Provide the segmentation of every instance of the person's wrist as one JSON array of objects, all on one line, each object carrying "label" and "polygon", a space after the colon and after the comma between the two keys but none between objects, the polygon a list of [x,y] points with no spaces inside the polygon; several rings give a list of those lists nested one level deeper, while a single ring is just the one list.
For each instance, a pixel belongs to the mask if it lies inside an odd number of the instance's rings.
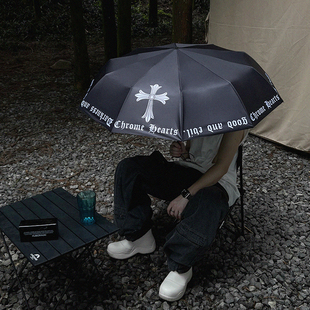
[{"label": "person's wrist", "polygon": [[182,152],[180,158],[183,160],[185,160],[189,158],[189,153],[187,152],[183,153]]},{"label": "person's wrist", "polygon": [[186,199],[189,200],[193,197],[192,196],[190,192],[186,189],[183,189],[181,192],[181,196]]}]

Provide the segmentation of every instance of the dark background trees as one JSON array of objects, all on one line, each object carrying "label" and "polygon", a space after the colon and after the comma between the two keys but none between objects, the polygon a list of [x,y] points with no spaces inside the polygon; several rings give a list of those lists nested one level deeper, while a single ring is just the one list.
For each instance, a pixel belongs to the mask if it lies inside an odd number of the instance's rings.
[{"label": "dark background trees", "polygon": [[[100,0],[1,0],[0,5],[0,49],[13,51],[34,41],[38,45],[45,43],[56,46],[64,46],[71,52],[75,70],[75,84],[80,88],[84,88],[88,82],[89,76],[95,74],[98,69],[93,67],[102,64],[110,58],[122,55],[137,47],[166,44],[171,42],[190,43],[204,43],[204,26],[209,7],[209,0]],[[90,71],[87,67],[90,62]]]},{"label": "dark background trees", "polygon": [[117,44],[118,56],[122,56],[127,53],[131,51],[131,0],[117,0],[118,4],[118,20],[117,18],[118,23],[117,32]]},{"label": "dark background trees", "polygon": [[117,57],[117,33],[116,20],[114,4],[114,0],[101,0],[101,3],[103,15],[103,36],[105,49],[104,50],[106,59],[109,59]]},{"label": "dark background trees", "polygon": [[75,86],[80,90],[87,89],[90,83],[90,74],[89,61],[87,47],[83,14],[83,9],[82,0],[70,0],[71,24],[72,34],[73,38],[74,54],[74,68]]},{"label": "dark background trees", "polygon": [[157,27],[158,25],[158,1],[156,0],[149,0],[149,26],[152,27]]},{"label": "dark background trees", "polygon": [[177,1],[173,1],[173,8],[172,19],[173,23],[172,32],[172,41],[176,43],[192,43],[192,8],[193,0],[179,0]]}]

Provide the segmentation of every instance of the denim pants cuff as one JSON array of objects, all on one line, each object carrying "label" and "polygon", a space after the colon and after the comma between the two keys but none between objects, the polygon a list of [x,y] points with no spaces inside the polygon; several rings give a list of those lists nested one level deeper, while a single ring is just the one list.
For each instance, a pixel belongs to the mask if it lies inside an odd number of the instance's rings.
[{"label": "denim pants cuff", "polygon": [[191,267],[192,266],[187,266],[180,264],[179,264],[171,259],[169,257],[168,260],[168,267],[169,271],[176,271],[181,274],[187,272]]},{"label": "denim pants cuff", "polygon": [[144,226],[141,230],[133,232],[134,233],[127,234],[125,233],[124,235],[126,239],[133,242],[134,241],[135,241],[143,236],[152,228],[153,224],[152,222],[148,222],[148,225]]}]

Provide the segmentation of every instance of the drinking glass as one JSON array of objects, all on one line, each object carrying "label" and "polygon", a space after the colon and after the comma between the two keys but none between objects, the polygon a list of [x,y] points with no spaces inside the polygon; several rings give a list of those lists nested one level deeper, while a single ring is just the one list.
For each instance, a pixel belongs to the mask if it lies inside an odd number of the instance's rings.
[{"label": "drinking glass", "polygon": [[94,218],[95,212],[96,196],[95,192],[90,190],[80,192],[77,196],[77,201],[79,209],[81,223],[85,225],[90,225],[94,223],[95,223],[95,216]]}]

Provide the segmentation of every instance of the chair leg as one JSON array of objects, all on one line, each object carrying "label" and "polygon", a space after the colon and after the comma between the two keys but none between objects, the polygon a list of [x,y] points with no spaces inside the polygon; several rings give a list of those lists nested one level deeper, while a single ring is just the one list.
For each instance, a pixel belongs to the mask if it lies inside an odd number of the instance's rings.
[{"label": "chair leg", "polygon": [[238,155],[239,163],[238,161],[239,167],[239,183],[240,189],[239,187],[240,195],[240,208],[241,226],[241,235],[244,236],[244,198],[243,179],[243,146],[241,145],[238,150]]},{"label": "chair leg", "polygon": [[245,234],[244,216],[244,211],[243,196],[241,196],[240,214],[241,218],[241,235],[244,236]]},{"label": "chair leg", "polygon": [[230,220],[231,220],[234,227],[234,230],[230,229],[227,226],[226,229],[235,235],[235,239],[237,240],[242,234],[242,227],[239,227],[232,215],[233,214],[229,214]]}]

